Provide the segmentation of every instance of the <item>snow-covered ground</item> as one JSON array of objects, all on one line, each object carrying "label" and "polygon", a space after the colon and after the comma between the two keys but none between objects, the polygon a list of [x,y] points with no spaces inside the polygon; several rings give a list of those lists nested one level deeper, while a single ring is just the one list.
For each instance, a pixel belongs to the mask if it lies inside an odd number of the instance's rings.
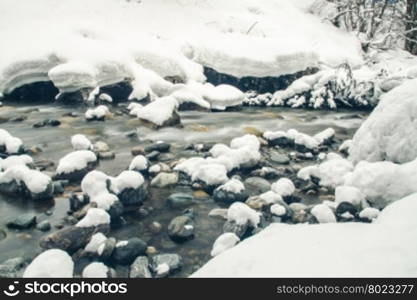
[{"label": "snow-covered ground", "polygon": [[150,0],[136,1],[114,0],[71,0],[63,3],[52,0],[22,1],[3,0],[0,4],[0,10],[8,13],[0,19],[0,40],[8,42],[2,45],[2,54],[0,58],[0,92],[5,94],[22,85],[38,81],[52,80],[61,92],[70,92],[82,88],[92,88],[117,82],[127,78],[134,80],[134,86],[138,88],[132,93],[143,97],[150,91],[166,94],[171,85],[162,78],[169,76],[178,76],[185,82],[205,80],[202,65],[214,68],[218,71],[239,77],[246,76],[276,76],[298,72],[314,66],[336,66],[345,61],[356,67],[363,63],[358,40],[353,36],[321,21],[318,17],[309,13],[307,9],[313,0],[293,1],[277,0],[254,1],[186,0]]},{"label": "snow-covered ground", "polygon": [[310,225],[304,224],[297,225],[273,224],[256,235],[215,257],[191,277],[413,277],[417,276],[417,222],[414,214],[417,209],[417,194],[414,194],[392,204],[383,210],[376,222],[371,224],[355,223]]}]

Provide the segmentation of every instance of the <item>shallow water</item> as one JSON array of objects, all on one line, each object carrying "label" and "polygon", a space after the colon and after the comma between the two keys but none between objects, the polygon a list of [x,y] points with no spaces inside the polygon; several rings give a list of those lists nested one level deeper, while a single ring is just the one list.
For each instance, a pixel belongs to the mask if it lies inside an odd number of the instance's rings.
[{"label": "shallow water", "polygon": [[[229,143],[232,138],[245,134],[245,127],[252,127],[262,130],[284,130],[293,128],[308,134],[314,134],[328,127],[334,127],[338,139],[349,139],[364,120],[357,115],[364,112],[346,111],[325,111],[295,110],[279,108],[244,108],[240,111],[213,113],[190,111],[180,113],[184,128],[166,128],[156,131],[139,125],[138,121],[126,115],[116,115],[104,122],[86,122],[83,116],[86,107],[74,107],[46,105],[26,106],[7,106],[0,108],[0,117],[12,118],[26,115],[27,119],[21,122],[4,122],[0,127],[6,129],[13,135],[22,139],[27,146],[40,146],[44,151],[38,155],[34,156],[34,160],[48,159],[57,163],[60,158],[71,151],[70,137],[77,133],[83,133],[93,141],[101,140],[107,143],[116,154],[116,159],[101,161],[97,169],[105,172],[110,175],[117,175],[128,166],[132,158],[130,151],[132,147],[153,141],[162,140],[172,143],[171,153],[177,158],[192,155],[183,149],[190,143],[209,142],[218,142]],[[141,217],[136,213],[125,214],[124,218],[126,223],[121,227],[112,229],[109,235],[121,240],[136,236],[143,239],[156,248],[159,253],[180,253],[184,260],[184,268],[174,276],[187,276],[209,259],[209,253],[214,240],[221,234],[224,221],[214,218],[208,217],[208,211],[219,206],[212,200],[196,200],[192,207],[196,215],[195,222],[195,239],[181,244],[176,244],[169,239],[166,229],[170,220],[181,213],[182,209],[173,210],[166,207],[165,200],[173,192],[193,192],[189,187],[177,187],[162,189],[151,189],[151,196],[144,206],[151,212],[147,217]],[[6,228],[7,221],[25,212],[35,212],[38,217],[38,222],[47,219],[54,225],[65,217],[69,205],[66,196],[59,197],[50,202],[35,203],[21,199],[0,196],[0,261],[17,256],[32,257],[43,250],[38,245],[39,239],[46,234],[34,229],[17,231]],[[33,124],[48,118],[59,119],[63,123],[58,127],[32,128]],[[157,234],[152,233],[148,225],[155,221],[160,222],[164,228]],[[118,268],[118,276],[127,275],[127,268]],[[137,130],[137,137],[128,138],[125,133]],[[68,112],[77,112],[79,117],[62,117]],[[50,217],[44,213],[48,210],[54,212]],[[119,108],[111,108],[112,112],[116,112]],[[7,235],[2,237],[1,231]],[[78,271],[83,266],[77,266]]]}]

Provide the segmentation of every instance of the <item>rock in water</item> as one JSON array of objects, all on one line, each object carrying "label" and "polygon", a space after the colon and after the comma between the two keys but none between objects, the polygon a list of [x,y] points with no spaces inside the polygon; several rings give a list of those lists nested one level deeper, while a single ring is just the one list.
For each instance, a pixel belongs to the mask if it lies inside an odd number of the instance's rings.
[{"label": "rock in water", "polygon": [[151,182],[151,186],[162,188],[173,185],[177,184],[179,179],[178,173],[170,173],[160,172]]},{"label": "rock in water", "polygon": [[15,219],[7,223],[7,226],[11,228],[20,229],[26,229],[35,225],[36,223],[36,215],[29,213],[18,216],[16,219]]},{"label": "rock in water", "polygon": [[149,266],[149,261],[147,257],[145,256],[140,256],[135,259],[135,260],[130,267],[130,272],[129,277],[132,278],[152,278],[151,271],[150,273]]},{"label": "rock in water", "polygon": [[180,270],[182,266],[182,258],[180,255],[176,254],[158,254],[158,255],[153,256],[151,265],[152,269],[156,272],[158,268],[158,266],[165,264],[169,266],[169,273],[173,273],[176,271]]},{"label": "rock in water", "polygon": [[184,207],[191,205],[193,202],[193,196],[183,193],[174,193],[169,196],[167,200],[167,203],[171,208],[175,208]]},{"label": "rock in water", "polygon": [[113,259],[119,264],[126,265],[132,264],[132,263],[137,257],[146,253],[147,243],[140,239],[135,237],[128,240],[117,243],[112,255]]},{"label": "rock in water", "polygon": [[190,217],[183,215],[184,216],[180,216],[173,219],[168,226],[168,234],[170,238],[174,241],[179,242],[183,242],[192,239],[194,236],[194,223],[192,219]]}]

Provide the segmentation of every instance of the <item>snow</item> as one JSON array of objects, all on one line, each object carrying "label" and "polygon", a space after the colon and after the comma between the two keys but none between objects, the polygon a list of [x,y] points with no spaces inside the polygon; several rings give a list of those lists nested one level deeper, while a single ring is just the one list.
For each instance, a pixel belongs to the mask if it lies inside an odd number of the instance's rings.
[{"label": "snow", "polygon": [[78,227],[97,227],[95,226],[110,224],[110,217],[108,213],[104,210],[99,208],[89,208],[85,216],[75,225]]},{"label": "snow", "polygon": [[0,158],[0,171],[4,170],[8,170],[7,169],[17,165],[28,165],[33,164],[33,159],[28,155],[12,155],[14,156],[10,156],[4,159]]},{"label": "snow", "polygon": [[229,192],[237,194],[241,192],[245,189],[244,185],[241,181],[234,178],[232,178],[225,183],[219,187],[219,189]]},{"label": "snow", "polygon": [[354,170],[345,176],[345,185],[356,187],[366,196],[366,200],[374,206],[378,208],[382,208],[392,202],[400,199],[417,191],[416,179],[417,177],[417,159],[410,162],[402,164],[397,164],[387,161],[370,163],[370,162],[363,161],[357,164]]},{"label": "snow", "polygon": [[91,150],[92,148],[93,147],[91,142],[85,135],[81,134],[77,134],[71,137],[71,143],[74,150]]},{"label": "snow", "polygon": [[109,268],[101,262],[93,262],[88,265],[83,269],[82,273],[82,277],[85,278],[107,278],[108,274]]},{"label": "snow", "polygon": [[295,187],[293,183],[290,179],[286,178],[280,178],[279,180],[272,184],[271,189],[274,192],[279,195],[283,197],[287,196],[291,196],[295,191]]},{"label": "snow", "polygon": [[113,100],[111,96],[105,93],[103,93],[99,95],[99,100],[110,103],[114,102],[113,101]]},{"label": "snow", "polygon": [[355,134],[353,138],[352,145],[349,150],[350,158],[355,164],[361,160],[374,161],[388,160],[399,163],[408,162],[414,160],[417,156],[417,122],[415,118],[417,111],[417,104],[416,100],[417,88],[417,79],[405,81],[402,85],[383,95],[379,104]]},{"label": "snow", "polygon": [[99,248],[107,239],[105,235],[103,233],[99,232],[92,236],[89,242],[85,247],[84,250],[87,252],[93,253],[97,253],[97,252]]},{"label": "snow", "polygon": [[148,121],[161,127],[165,122],[169,120],[176,111],[179,105],[176,99],[171,96],[159,98],[145,106],[137,112],[137,118]]},{"label": "snow", "polygon": [[104,190],[103,192],[90,199],[90,202],[95,203],[96,203],[98,208],[108,211],[113,204],[117,201],[119,200],[117,196],[113,194],[111,194]]},{"label": "snow", "polygon": [[129,170],[133,170],[140,171],[146,170],[148,167],[148,160],[142,155],[137,155],[131,162],[129,166]]},{"label": "snow", "polygon": [[371,221],[379,217],[380,212],[378,209],[370,207],[368,207],[364,209],[359,213],[359,217],[363,219],[367,219]]},{"label": "snow", "polygon": [[278,216],[282,216],[286,214],[286,209],[283,205],[277,204],[273,204],[270,208],[271,215],[272,214]]},{"label": "snow", "polygon": [[235,149],[237,149],[245,147],[249,147],[257,151],[260,149],[260,144],[259,140],[256,136],[248,134],[241,137],[238,137],[231,140],[230,144],[230,148]]},{"label": "snow", "polygon": [[333,128],[329,128],[317,134],[313,137],[308,135],[304,133],[299,132],[295,129],[291,129],[286,132],[282,131],[266,131],[263,135],[264,138],[269,141],[272,141],[279,138],[285,138],[293,142],[298,145],[306,147],[308,149],[312,150],[316,148],[325,142],[333,137],[335,133]]},{"label": "snow", "polygon": [[211,252],[211,256],[216,256],[225,251],[233,247],[238,243],[240,242],[240,238],[234,233],[229,232],[225,233],[224,233],[217,238],[214,243]]},{"label": "snow", "polygon": [[[41,0],[35,4],[29,1],[17,5],[13,0],[3,0],[0,9],[9,13],[0,21],[0,39],[10,41],[2,50],[0,62],[0,93],[8,94],[17,87],[34,82],[51,80],[63,93],[85,88],[93,90],[97,87],[116,83],[126,79],[132,80],[134,90],[130,98],[143,99],[147,94],[168,95],[171,84],[162,78],[169,76],[177,76],[187,83],[194,81],[204,82],[203,65],[211,67],[218,71],[239,77],[250,76],[277,76],[294,73],[320,64],[334,66],[346,61],[356,66],[362,63],[360,44],[356,37],[323,22],[304,8],[284,0],[267,0],[257,4],[250,0],[236,1],[168,1],[162,0],[148,1],[90,0],[86,1],[76,0],[64,5],[52,0]],[[31,45],[30,51],[25,47],[27,43]],[[36,32],[44,32],[40,38]],[[155,16],[154,11],[162,12]],[[17,20],[25,20],[24,24]]]},{"label": "snow", "polygon": [[257,227],[260,221],[260,213],[257,212],[244,203],[239,202],[235,202],[228,208],[227,215],[227,219],[228,221],[232,221],[239,225],[242,225],[249,224],[253,227]]},{"label": "snow", "polygon": [[320,223],[334,223],[336,222],[336,218],[333,212],[327,205],[323,204],[318,204],[312,208],[311,213],[317,220]]},{"label": "snow", "polygon": [[92,199],[97,196],[103,193],[103,192],[108,193],[107,188],[107,181],[110,177],[101,171],[94,170],[85,175],[81,182],[81,187],[82,191],[86,194]]},{"label": "snow", "polygon": [[89,109],[88,109],[85,114],[85,118],[88,120],[93,120],[97,119],[100,120],[106,118],[104,117],[110,113],[110,112],[107,106],[103,105],[100,105],[95,108]]},{"label": "snow", "polygon": [[227,108],[241,105],[245,96],[240,90],[230,85],[222,84],[215,87],[207,85],[205,85],[204,95],[204,99],[208,101],[211,105],[211,109],[224,110]]},{"label": "snow", "polygon": [[350,186],[337,186],[335,190],[335,202],[338,203],[344,202],[348,202],[356,206],[360,206],[365,200],[365,196],[358,188]]},{"label": "snow", "polygon": [[335,130],[332,128],[328,128],[320,132],[315,135],[314,134],[314,139],[318,141],[319,144],[322,144],[331,139],[335,136]]},{"label": "snow", "polygon": [[263,200],[268,204],[281,203],[282,203],[283,200],[281,195],[278,194],[272,191],[268,191],[258,196]]},{"label": "snow", "polygon": [[7,153],[10,154],[14,154],[18,153],[23,145],[23,144],[22,140],[16,137],[12,136],[9,132],[5,130],[0,128],[0,146],[4,146]]},{"label": "snow", "polygon": [[139,110],[142,109],[143,106],[141,104],[134,102],[133,102],[129,104],[127,108],[129,110],[129,114],[133,116],[137,116]]},{"label": "snow", "polygon": [[140,173],[133,171],[123,171],[116,177],[111,179],[111,190],[117,194],[118,194],[125,190],[130,188],[132,189],[136,189],[143,185],[145,181],[143,177]]},{"label": "snow", "polygon": [[339,146],[338,151],[340,152],[344,152],[349,153],[350,151],[350,149],[352,145],[352,139],[347,139],[349,140],[346,140]]},{"label": "snow", "polygon": [[191,177],[192,181],[202,181],[208,185],[217,185],[225,183],[228,179],[227,175],[227,171],[224,165],[215,163],[209,163],[207,164],[199,165],[192,173]]},{"label": "snow", "polygon": [[78,150],[80,151],[75,151],[68,154],[59,160],[59,162],[56,171],[57,174],[68,174],[77,171],[85,169],[89,163],[93,163],[97,161],[97,158],[93,151],[86,150]]},{"label": "snow", "polygon": [[30,169],[25,165],[19,164],[8,168],[4,172],[0,172],[0,184],[5,183],[10,183],[13,181],[20,183],[24,183],[26,187],[31,193],[38,194],[44,192],[51,183],[52,181],[49,176],[36,170]]},{"label": "snow", "polygon": [[[210,260],[207,264],[197,271],[190,277],[339,277],[417,277],[417,243],[413,242],[417,236],[417,219],[415,215],[417,208],[417,194],[413,194],[394,203],[385,208],[373,223],[333,223],[312,225],[308,224],[293,225],[278,223],[274,223],[259,233],[243,241],[236,246]],[[307,246],[309,250],[308,255],[304,255]]]},{"label": "snow", "polygon": [[23,278],[72,278],[74,269],[74,263],[71,257],[65,251],[58,249],[51,249],[44,252],[39,255],[28,265],[23,274]]}]

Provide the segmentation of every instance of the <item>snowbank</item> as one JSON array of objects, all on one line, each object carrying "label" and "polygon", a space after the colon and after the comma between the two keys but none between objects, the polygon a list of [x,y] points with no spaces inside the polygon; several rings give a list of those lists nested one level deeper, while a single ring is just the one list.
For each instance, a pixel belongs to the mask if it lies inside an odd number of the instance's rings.
[{"label": "snowbank", "polygon": [[[254,236],[247,239],[230,249],[215,257],[190,277],[342,277],[417,277],[417,243],[410,241],[415,241],[417,237],[417,221],[415,214],[417,207],[417,194],[413,194],[390,205],[383,210],[376,221],[370,224],[360,223],[338,223],[309,225],[305,224],[293,225],[275,223]],[[308,246],[308,255],[304,254]]]},{"label": "snowbank", "polygon": [[394,162],[401,163],[412,161],[417,157],[417,122],[415,117],[417,114],[417,103],[416,99],[417,91],[417,79],[413,79],[408,81],[384,95],[376,108],[355,134],[349,152],[351,160],[356,163],[362,160],[371,161],[389,160]]},{"label": "snowbank", "polygon": [[23,278],[73,278],[74,263],[71,257],[65,251],[58,249],[51,249],[42,253],[35,258],[29,265],[26,269],[23,275]]},{"label": "snowbank", "polygon": [[[170,82],[163,78],[179,78],[181,82],[204,81],[203,65],[236,77],[251,76],[261,77],[291,74],[319,64],[334,66],[346,61],[354,65],[362,64],[360,45],[357,38],[330,25],[290,2],[283,0],[267,0],[257,4],[250,0],[238,1],[168,1],[76,0],[63,4],[52,0],[24,1],[18,4],[11,0],[3,0],[0,5],[0,10],[9,12],[0,21],[0,39],[9,41],[2,49],[0,61],[0,93],[6,94],[25,84],[42,81],[51,81],[64,93],[82,89],[93,90],[98,87],[125,81],[131,82],[134,89],[129,98],[139,100],[150,94],[161,96],[169,95]],[[43,33],[41,37],[37,36],[38,31]]]}]

